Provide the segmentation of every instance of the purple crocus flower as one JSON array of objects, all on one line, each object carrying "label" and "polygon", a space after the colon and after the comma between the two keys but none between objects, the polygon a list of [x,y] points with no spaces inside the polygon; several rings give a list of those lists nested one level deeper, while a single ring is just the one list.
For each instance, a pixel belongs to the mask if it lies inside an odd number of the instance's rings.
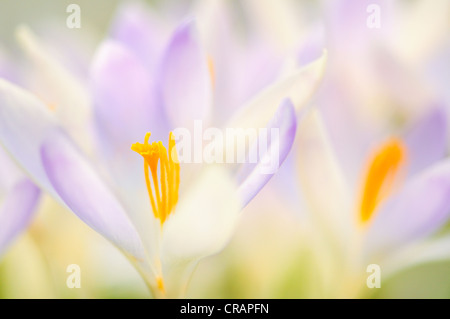
[{"label": "purple crocus flower", "polygon": [[[324,56],[306,68],[296,70],[268,88],[242,107],[225,127],[254,128],[276,128],[279,132],[278,138],[270,140],[267,152],[261,155],[256,165],[242,169],[238,181],[225,165],[192,165],[177,161],[177,143],[171,131],[177,128],[192,129],[197,120],[207,127],[211,124],[212,90],[212,75],[193,22],[185,22],[177,28],[155,62],[145,60],[141,50],[152,52],[151,48],[136,43],[146,37],[148,29],[137,24],[130,26],[127,19],[123,25],[116,25],[116,34],[101,44],[94,59],[91,72],[92,109],[74,122],[64,113],[64,109],[53,111],[43,102],[30,93],[4,80],[0,80],[0,141],[16,161],[45,191],[71,210],[87,224],[112,242],[130,259],[156,297],[183,295],[190,277],[199,260],[221,250],[230,238],[242,207],[246,205],[270,179],[284,160],[292,145],[296,130],[296,111],[302,107],[314,91],[322,75],[325,61]],[[269,174],[260,172],[259,168],[264,162],[273,160],[279,165]],[[33,37],[25,32],[21,37],[25,46],[36,48]],[[70,92],[70,85],[62,83],[54,89]],[[127,33],[142,35],[136,38],[118,36]],[[64,79],[63,72],[58,68],[58,79]],[[66,104],[72,112],[75,108],[69,100]],[[51,63],[39,53],[32,55]],[[151,142],[155,137],[169,143]]]}]

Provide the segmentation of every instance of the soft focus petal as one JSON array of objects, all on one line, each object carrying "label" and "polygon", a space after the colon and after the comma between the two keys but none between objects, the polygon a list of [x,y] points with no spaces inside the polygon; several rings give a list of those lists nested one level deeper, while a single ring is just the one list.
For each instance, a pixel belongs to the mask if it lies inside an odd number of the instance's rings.
[{"label": "soft focus petal", "polygon": [[423,264],[450,260],[450,236],[446,236],[437,238],[431,238],[425,241],[420,241],[415,244],[406,247],[389,258],[389,263],[386,263],[386,267],[383,267],[385,275],[390,275],[406,268],[407,267],[412,267]]},{"label": "soft focus petal", "polygon": [[408,174],[411,175],[419,172],[444,157],[446,153],[447,141],[447,116],[445,110],[442,108],[435,108],[420,120],[408,133],[405,138],[408,151]]},{"label": "soft focus petal", "polygon": [[[448,58],[450,55],[450,38],[444,42],[442,49],[434,56],[434,58],[427,62],[426,69],[427,78],[439,95],[445,102],[446,106],[450,105],[450,91],[448,88],[448,83],[450,83],[450,72],[447,71],[450,70],[450,59]],[[449,120],[450,118],[450,114],[447,114],[448,118],[446,119]],[[450,142],[450,137],[447,141]],[[450,131],[446,133],[450,134]]]},{"label": "soft focus petal", "polygon": [[324,47],[326,47],[325,42],[325,33],[323,25],[317,25],[312,27],[308,35],[304,40],[298,50],[297,57],[298,64],[301,66],[306,65],[314,61],[321,56]]},{"label": "soft focus petal", "polygon": [[19,79],[19,72],[13,68],[13,62],[11,58],[3,49],[3,47],[0,47],[0,78],[3,78],[13,82],[17,83]]},{"label": "soft focus petal", "polygon": [[432,233],[442,226],[448,219],[450,215],[450,161],[446,160],[439,163],[431,167],[408,183],[399,193],[391,197],[381,209],[374,218],[373,223],[368,230],[366,241],[366,250],[365,251],[368,256],[376,256],[382,252],[387,254],[399,246],[422,238]]},{"label": "soft focus petal", "polygon": [[181,25],[175,32],[169,44],[164,56],[161,67],[159,83],[161,92],[161,101],[174,127],[192,127],[194,120],[208,120],[212,99],[212,87],[211,76],[208,67],[207,57],[200,44],[198,36],[193,22],[188,22]]},{"label": "soft focus petal", "polygon": [[118,8],[117,13],[110,32],[113,39],[120,42],[134,53],[147,68],[149,72],[153,73],[156,70],[157,62],[162,52],[168,33],[166,29],[156,15],[149,11],[145,6],[140,3],[125,3]]},{"label": "soft focus petal", "polygon": [[22,168],[26,170],[36,183],[45,189],[51,194],[58,198],[51,185],[42,166],[40,156],[40,145],[46,137],[54,131],[60,129],[57,119],[51,111],[47,108],[45,104],[28,92],[4,80],[0,79],[0,142]]},{"label": "soft focus petal", "polygon": [[[348,53],[358,52],[361,50],[366,50],[370,44],[375,43],[374,39],[383,35],[391,30],[391,20],[389,16],[392,12],[391,3],[387,0],[361,0],[356,2],[351,0],[327,0],[326,11],[329,37],[333,48],[334,49]],[[379,21],[380,23],[378,28],[376,23]],[[374,27],[370,27],[372,22]],[[379,16],[379,20],[375,19]]]},{"label": "soft focus petal", "polygon": [[23,178],[23,173],[17,166],[10,157],[0,145],[0,196],[5,192],[9,190],[18,180]]},{"label": "soft focus petal", "polygon": [[433,1],[416,1],[412,2],[390,1],[398,7],[395,18],[395,28],[391,34],[391,40],[390,44],[397,54],[398,58],[410,65],[419,65],[429,58],[437,48],[439,48],[443,41],[448,40],[448,30],[450,27],[450,20],[447,15],[450,10],[450,2],[443,0],[437,0]]},{"label": "soft focus petal", "polygon": [[280,52],[288,52],[297,46],[302,36],[305,29],[305,23],[298,7],[297,8],[298,1],[293,1],[249,0],[242,3],[244,10],[248,15],[248,19],[254,32],[261,32],[263,37],[271,40],[273,46]]},{"label": "soft focus petal", "polygon": [[0,207],[0,256],[4,252],[8,244],[23,230],[27,227],[31,219],[37,205],[40,193],[39,189],[30,181],[27,179],[22,179],[21,181],[17,182],[7,195],[4,201]]},{"label": "soft focus petal", "polygon": [[252,169],[240,185],[238,189],[239,195],[242,201],[242,207],[245,207],[257,194],[271,178],[275,174],[286,158],[293,144],[295,136],[297,124],[295,110],[290,100],[286,99],[282,103],[269,124],[267,128],[267,134],[270,135],[272,130],[277,130],[279,136],[274,140],[270,140],[267,151],[263,154],[259,154],[258,163]]},{"label": "soft focus petal", "polygon": [[214,102],[213,116],[215,125],[224,125],[236,111],[240,107],[252,97],[278,77],[281,68],[282,58],[265,40],[251,36],[243,42],[239,36],[241,31],[232,10],[235,9],[231,3],[222,0],[214,1],[200,1],[198,11],[200,13],[196,15],[202,40],[205,44],[213,80]]},{"label": "soft focus petal", "polygon": [[324,52],[321,57],[312,63],[305,67],[297,70],[295,72],[280,80],[261,93],[254,99],[244,106],[240,112],[234,117],[228,125],[229,127],[256,128],[265,127],[273,115],[283,99],[288,98],[291,100],[297,112],[304,106],[315,92],[323,76],[326,62],[326,52]]},{"label": "soft focus petal", "polygon": [[236,195],[236,187],[230,176],[221,167],[213,166],[205,169],[198,177],[197,181],[180,200],[175,212],[166,222],[163,231],[163,240],[161,248],[163,266],[165,270],[166,283],[170,290],[177,290],[185,285],[196,262],[202,258],[217,253],[226,245],[233,233],[240,210],[240,203]]},{"label": "soft focus petal", "polygon": [[351,215],[351,210],[350,191],[346,183],[342,172],[331,145],[319,113],[314,110],[305,119],[299,127],[296,145],[298,152],[296,159],[297,165],[297,170],[301,188],[308,205],[312,211],[313,217],[320,225],[324,227],[324,233],[333,238],[337,238],[340,240],[339,244],[346,244],[351,235],[350,229],[354,222],[355,217]]},{"label": "soft focus petal", "polygon": [[131,144],[143,137],[147,131],[152,130],[152,135],[157,133],[156,125],[162,122],[155,106],[153,82],[145,67],[133,53],[117,41],[107,40],[99,48],[94,59],[91,71],[92,82],[91,86],[94,102],[95,118],[99,133],[102,139],[102,145],[108,151],[116,151],[127,154]]},{"label": "soft focus petal", "polygon": [[[61,133],[62,129],[54,116],[42,102],[27,92],[3,80],[0,80],[0,141],[14,158],[39,185],[61,202],[65,202],[89,225],[106,236],[115,243],[139,257],[137,239],[128,220],[114,198],[99,181],[97,175],[92,176],[88,174],[94,172],[76,151],[67,138]],[[87,177],[87,183],[80,186],[82,179]],[[98,196],[98,202],[92,203],[94,196]],[[84,204],[77,203],[75,199],[80,199],[79,195]],[[104,211],[99,210],[101,205],[105,207]],[[100,189],[96,195],[95,187]],[[92,211],[84,211],[84,209],[92,209]]]},{"label": "soft focus petal", "polygon": [[46,51],[40,43],[38,38],[26,27],[22,26],[17,31],[17,38],[23,49],[28,55],[33,67],[33,71],[30,75],[30,84],[31,90],[47,103],[49,108],[52,109],[56,116],[62,124],[68,131],[73,139],[82,147],[86,149],[90,149],[89,129],[90,105],[90,101],[86,86],[80,80],[76,78],[70,73],[51,56]]},{"label": "soft focus petal", "polygon": [[96,172],[88,163],[64,134],[56,132],[43,141],[41,150],[42,162],[49,179],[56,192],[69,208],[82,220],[88,225],[136,258],[141,260],[145,256],[140,238],[121,205]]},{"label": "soft focus petal", "polygon": [[[136,181],[144,181],[142,165],[142,158],[130,150],[131,145],[145,136],[146,132],[151,131],[152,137],[157,140],[166,140],[168,132],[168,125],[164,118],[163,112],[157,108],[154,92],[155,92],[153,80],[145,67],[134,53],[117,41],[109,40],[103,43],[98,50],[91,69],[92,79],[91,85],[94,102],[94,107],[99,158],[120,191],[121,201],[127,209],[128,214],[140,232],[142,238],[149,236],[148,225],[150,224],[149,203],[146,186]],[[145,243],[154,241],[154,239],[144,240]]]}]

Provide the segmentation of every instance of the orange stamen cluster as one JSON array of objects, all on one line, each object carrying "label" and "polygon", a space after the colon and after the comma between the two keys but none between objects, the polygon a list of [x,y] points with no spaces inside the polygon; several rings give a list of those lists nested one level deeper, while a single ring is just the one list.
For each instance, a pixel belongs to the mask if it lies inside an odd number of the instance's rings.
[{"label": "orange stamen cluster", "polygon": [[373,215],[377,207],[389,194],[401,168],[402,168],[406,158],[406,148],[401,140],[392,138],[387,141],[377,149],[369,160],[363,186],[362,198],[360,208],[360,220],[364,223],[369,221]]},{"label": "orange stamen cluster", "polygon": [[[137,142],[131,146],[131,149],[141,155],[144,159],[144,171],[146,184],[154,216],[160,220],[161,226],[173,211],[178,201],[178,196],[180,180],[180,167],[175,146],[175,140],[172,132],[169,133],[169,148],[168,153],[161,141],[150,144],[148,143],[151,133],[147,133],[143,144]],[[152,177],[150,180],[150,172]],[[159,175],[158,172],[158,165],[159,167]]]}]

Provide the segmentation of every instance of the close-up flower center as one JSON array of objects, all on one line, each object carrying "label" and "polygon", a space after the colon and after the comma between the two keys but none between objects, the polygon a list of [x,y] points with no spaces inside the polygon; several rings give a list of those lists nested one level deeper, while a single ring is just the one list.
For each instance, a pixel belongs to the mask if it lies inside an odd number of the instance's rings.
[{"label": "close-up flower center", "polygon": [[134,143],[131,147],[131,149],[141,155],[144,159],[144,171],[146,184],[154,216],[159,219],[162,226],[166,220],[173,211],[178,201],[178,196],[180,180],[180,167],[175,146],[175,140],[172,132],[169,133],[168,151],[161,141],[149,144],[150,132],[145,135],[144,143]]}]

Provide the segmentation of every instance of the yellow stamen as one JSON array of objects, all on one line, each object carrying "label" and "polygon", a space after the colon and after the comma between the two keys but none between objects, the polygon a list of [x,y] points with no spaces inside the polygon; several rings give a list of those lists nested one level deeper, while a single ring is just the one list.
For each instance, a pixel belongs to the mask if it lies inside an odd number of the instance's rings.
[{"label": "yellow stamen", "polygon": [[365,223],[369,221],[373,215],[377,207],[390,193],[400,170],[404,165],[406,158],[406,148],[401,140],[393,138],[385,142],[377,149],[369,160],[364,180],[362,197],[360,207],[360,218],[361,222]]},{"label": "yellow stamen", "polygon": [[215,85],[215,69],[214,62],[211,56],[208,56],[207,60],[208,64],[208,68],[211,81],[213,88]]},{"label": "yellow stamen", "polygon": [[56,106],[55,104],[51,103],[47,103],[47,106],[49,110],[55,112],[57,107]]},{"label": "yellow stamen", "polygon": [[[144,144],[136,143],[131,146],[131,149],[141,155],[144,159],[144,172],[147,190],[149,195],[151,205],[154,216],[160,220],[161,226],[173,211],[178,201],[178,194],[180,179],[180,167],[175,146],[175,141],[172,131],[169,134],[169,152],[161,142],[148,143],[151,133],[145,135]],[[158,161],[159,163],[159,177],[158,174]],[[150,181],[150,172],[153,178]]]},{"label": "yellow stamen", "polygon": [[158,290],[162,293],[165,294],[165,290],[163,278],[161,277],[157,277],[156,280]]}]

